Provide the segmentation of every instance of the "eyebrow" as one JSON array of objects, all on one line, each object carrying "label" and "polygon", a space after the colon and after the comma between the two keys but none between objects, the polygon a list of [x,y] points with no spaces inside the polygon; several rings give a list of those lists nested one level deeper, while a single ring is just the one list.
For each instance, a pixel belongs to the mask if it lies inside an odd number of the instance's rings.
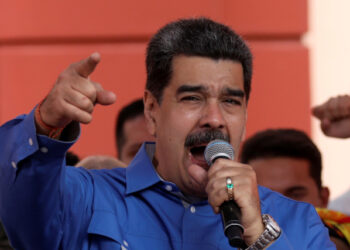
[{"label": "eyebrow", "polygon": [[307,188],[303,186],[294,186],[292,187],[287,189],[288,194],[289,193],[297,191],[307,191]]},{"label": "eyebrow", "polygon": [[[176,90],[177,95],[186,92],[203,92],[207,90],[207,88],[201,85],[182,85]],[[244,91],[243,91],[239,89],[225,88],[223,92],[226,95],[234,96],[243,98],[245,95]]]},{"label": "eyebrow", "polygon": [[223,93],[230,96],[234,96],[243,98],[245,95],[244,91],[243,91],[239,89],[225,88],[223,92],[225,92]]},{"label": "eyebrow", "polygon": [[204,86],[200,85],[183,85],[179,87],[176,92],[177,94],[178,95],[185,92],[203,92],[207,89]]}]

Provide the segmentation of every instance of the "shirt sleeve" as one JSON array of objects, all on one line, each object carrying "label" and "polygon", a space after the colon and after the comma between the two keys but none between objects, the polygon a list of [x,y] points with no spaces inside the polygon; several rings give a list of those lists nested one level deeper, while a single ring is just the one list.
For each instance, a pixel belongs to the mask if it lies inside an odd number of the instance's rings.
[{"label": "shirt sleeve", "polygon": [[88,171],[65,166],[65,153],[75,141],[65,142],[51,139],[46,136],[36,134],[34,118],[34,110],[28,115],[19,116],[0,127],[0,205],[0,217],[5,227],[12,245],[16,249],[74,249],[66,246],[71,245],[79,246],[86,231],[91,216],[92,198],[93,194],[92,179]]},{"label": "shirt sleeve", "polygon": [[[296,237],[290,237],[282,230],[280,237],[268,247],[269,250],[286,249],[300,249],[317,250],[321,249],[328,250],[336,250],[336,247],[330,239],[329,234],[327,228],[323,224],[316,211],[312,206],[308,206],[308,213],[298,216],[300,220],[300,223],[294,223],[295,228],[294,229],[295,233],[299,233],[303,230],[298,230],[298,224],[301,226],[305,226],[305,219],[308,219],[306,224],[307,228],[306,233],[304,240],[301,239],[302,236],[300,236],[300,240],[296,240]],[[293,240],[289,239],[293,238]]]}]

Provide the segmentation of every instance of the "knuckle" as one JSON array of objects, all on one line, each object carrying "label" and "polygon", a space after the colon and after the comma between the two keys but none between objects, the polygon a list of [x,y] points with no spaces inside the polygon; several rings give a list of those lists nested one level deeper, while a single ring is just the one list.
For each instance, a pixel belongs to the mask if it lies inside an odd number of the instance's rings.
[{"label": "knuckle", "polygon": [[250,171],[248,177],[249,175],[249,179],[250,183],[255,183],[257,181],[257,177],[255,171]]},{"label": "knuckle", "polygon": [[87,97],[89,97],[90,100],[95,100],[97,92],[95,87],[91,84],[86,84],[85,89],[85,91],[84,91]]},{"label": "knuckle", "polygon": [[84,96],[83,96],[80,102],[81,104],[82,109],[85,109],[83,110],[90,112],[88,113],[92,112],[93,108],[93,105],[91,101],[88,97]]},{"label": "knuckle", "polygon": [[219,182],[218,181],[214,181],[211,183],[211,187],[213,190],[217,190],[221,188],[221,186]]},{"label": "knuckle", "polygon": [[103,89],[101,84],[98,82],[93,82],[95,88],[98,89]]},{"label": "knuckle", "polygon": [[213,206],[217,206],[218,204],[218,200],[217,195],[212,195],[208,197],[208,202]]},{"label": "knuckle", "polygon": [[66,81],[70,76],[70,75],[66,69],[65,71],[61,72],[58,76],[56,83],[61,83]]}]

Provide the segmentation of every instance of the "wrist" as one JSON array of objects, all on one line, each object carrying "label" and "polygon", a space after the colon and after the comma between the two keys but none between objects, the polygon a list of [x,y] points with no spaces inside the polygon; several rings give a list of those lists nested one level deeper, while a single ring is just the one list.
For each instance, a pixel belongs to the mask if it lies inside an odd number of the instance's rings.
[{"label": "wrist", "polygon": [[262,218],[261,216],[260,219],[256,221],[256,222],[252,227],[248,228],[246,228],[245,232],[245,236],[244,238],[247,245],[249,246],[256,242],[263,232],[264,232],[265,228]]},{"label": "wrist", "polygon": [[249,244],[249,247],[245,250],[255,250],[264,249],[277,239],[278,239],[281,233],[281,230],[279,226],[275,220],[269,215],[265,213],[262,217],[263,222],[264,226],[264,230],[263,232],[253,244]]},{"label": "wrist", "polygon": [[46,135],[51,138],[55,139],[59,138],[59,137],[62,132],[63,128],[59,128],[53,127],[45,123],[42,119],[40,111],[41,106],[43,102],[42,100],[35,109],[34,117],[35,121],[36,129],[37,129],[37,133],[40,134]]}]

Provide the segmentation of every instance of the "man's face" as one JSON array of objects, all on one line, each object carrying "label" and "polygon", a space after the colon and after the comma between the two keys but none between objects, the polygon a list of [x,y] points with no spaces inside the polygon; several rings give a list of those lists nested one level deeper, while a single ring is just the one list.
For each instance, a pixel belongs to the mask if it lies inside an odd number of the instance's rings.
[{"label": "man's face", "polygon": [[143,114],[132,119],[126,120],[123,127],[123,131],[125,138],[125,142],[121,150],[121,153],[119,157],[122,162],[129,164],[136,154],[144,141],[154,141],[154,137],[148,132],[144,116]]},{"label": "man's face", "polygon": [[310,165],[308,161],[304,159],[284,157],[277,157],[273,158],[262,158],[253,160],[248,163],[256,172],[258,184],[264,186],[282,194],[293,199],[310,203],[315,206],[320,207],[326,207],[328,202],[329,193],[328,188],[323,187],[319,190],[315,181],[310,175]]},{"label": "man's face", "polygon": [[[206,197],[205,188],[207,181],[207,171],[209,167],[205,162],[203,154],[204,149],[208,142],[203,142],[203,132],[216,130],[215,131],[227,136],[237,155],[245,129],[246,115],[246,103],[244,89],[243,69],[241,63],[228,60],[215,60],[203,57],[193,56],[178,56],[173,59],[172,70],[172,77],[168,86],[164,89],[161,103],[160,105],[148,91],[145,95],[146,113],[149,123],[150,132],[156,135],[156,160],[157,170],[161,177],[176,184],[185,194],[201,197]],[[187,137],[197,135],[195,142],[190,145],[184,145]],[[196,181],[193,176],[197,176]]]}]

